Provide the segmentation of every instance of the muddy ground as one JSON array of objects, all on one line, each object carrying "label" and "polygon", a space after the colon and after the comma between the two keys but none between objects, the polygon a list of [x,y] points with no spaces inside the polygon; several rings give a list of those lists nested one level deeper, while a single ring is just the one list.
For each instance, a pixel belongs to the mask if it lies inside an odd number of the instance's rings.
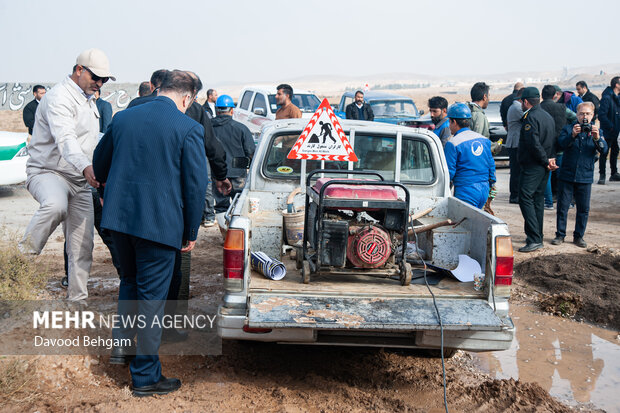
[{"label": "muddy ground", "polygon": [[572,317],[620,330],[620,253],[596,248],[584,254],[566,254],[533,258],[520,263],[515,267],[515,275],[519,277],[540,292],[542,309],[558,315]]},{"label": "muddy ground", "polygon": [[[1,382],[0,400],[3,411],[178,411],[354,411],[388,411],[443,412],[443,392],[440,360],[422,353],[376,349],[350,349],[230,342],[224,342],[222,356],[162,357],[163,374],[181,378],[184,384],[180,391],[166,396],[138,400],[131,396],[129,375],[126,368],[107,365],[107,356],[28,356],[0,358]],[[446,361],[448,401],[451,411],[563,412],[574,409],[553,398],[538,383],[495,379],[480,371],[470,353],[458,352],[455,357]],[[513,295],[515,303],[540,302],[543,286],[534,283],[535,273],[540,278],[552,278],[557,272],[551,267],[543,274],[540,262],[566,263],[568,257],[596,257],[592,254],[567,243],[558,247],[548,247],[532,254],[515,254],[517,270]],[[201,229],[198,247],[193,255],[191,296],[217,301],[221,296],[221,239],[216,228]],[[620,215],[616,208],[620,185],[593,188],[593,196],[598,198],[593,207],[586,240],[592,245],[620,246],[618,227]],[[9,190],[0,190],[0,225],[19,234],[24,228],[37,205],[24,189],[17,187]],[[94,263],[89,288],[93,295],[116,295],[117,278],[104,245],[97,238]],[[58,284],[62,275],[62,236],[57,232],[52,237],[38,262],[49,272],[49,281],[43,297],[63,298],[64,292]],[[507,173],[499,170],[500,194],[493,206],[496,213],[508,222],[516,249],[523,243],[522,222],[517,206],[508,204],[501,187],[507,184]],[[545,243],[553,238],[554,213],[545,216]],[[597,411],[589,404],[576,406],[581,411]]]}]

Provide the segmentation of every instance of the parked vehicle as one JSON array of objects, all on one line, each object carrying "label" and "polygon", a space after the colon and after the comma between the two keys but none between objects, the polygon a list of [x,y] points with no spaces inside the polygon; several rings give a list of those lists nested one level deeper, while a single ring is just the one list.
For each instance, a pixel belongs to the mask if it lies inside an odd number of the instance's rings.
[{"label": "parked vehicle", "polygon": [[[432,130],[434,127],[429,115],[423,116],[425,111],[418,111],[417,107],[414,102],[410,97],[381,92],[368,91],[364,93],[364,99],[371,107],[375,116],[374,121],[398,125],[416,127],[421,127]],[[354,101],[355,91],[350,91],[343,94],[339,104],[335,112],[338,117],[346,120],[346,107]]]},{"label": "parked vehicle", "polygon": [[[466,254],[480,264],[485,279],[482,291],[475,290],[472,282],[462,283],[448,275],[429,289],[434,293],[443,325],[445,355],[450,355],[456,349],[488,351],[509,349],[514,336],[514,326],[508,314],[513,262],[512,245],[507,223],[451,196],[448,171],[441,143],[435,134],[427,130],[363,121],[341,121],[344,133],[348,135],[359,162],[325,162],[327,168],[378,173],[387,183],[392,182],[399,192],[397,206],[410,195],[407,211],[412,214],[432,208],[432,212],[409,223],[416,228],[450,221],[460,224],[439,227],[417,234],[417,244],[429,269],[427,274],[419,260],[412,263],[413,282],[385,275],[381,278],[342,272],[339,268],[323,266],[308,279],[303,279],[309,263],[300,259],[300,246],[285,235],[300,229],[292,224],[283,226],[283,212],[287,210],[287,198],[301,183],[302,161],[287,159],[287,155],[308,122],[299,119],[275,121],[265,126],[248,175],[249,181],[241,194],[236,195],[226,215],[228,229],[224,245],[223,276],[225,292],[218,310],[218,332],[221,338],[287,343],[439,349],[441,333],[432,297],[422,279],[426,275],[441,274],[458,266],[459,254]],[[283,279],[274,281],[253,270],[250,263],[250,253],[259,251],[284,262],[287,273]],[[333,225],[319,228],[323,240],[342,220],[350,225],[373,221],[359,213],[350,216],[341,211],[334,211]],[[321,162],[308,160],[304,175],[304,191],[315,191],[317,183],[307,175],[322,167]],[[398,235],[389,234],[391,246],[398,250]],[[305,204],[302,197],[295,197],[294,202],[297,211]],[[336,177],[328,173],[315,173],[315,179]],[[370,199],[363,207],[374,208],[374,200]],[[333,241],[336,247],[347,248],[344,243]],[[312,255],[312,246],[308,239],[307,248]]]},{"label": "parked vehicle", "polygon": [[20,183],[26,181],[26,163],[28,159],[27,140],[27,133],[21,133],[0,131],[0,185],[10,185]]},{"label": "parked vehicle", "polygon": [[[490,101],[488,107],[484,111],[489,123],[490,140],[495,143],[501,138],[505,144],[506,140],[507,132],[502,123],[500,112],[501,101]],[[504,147],[500,153],[493,158],[497,161],[502,161],[509,160],[508,150]]]},{"label": "parked vehicle", "polygon": [[[234,119],[246,125],[255,136],[259,134],[262,127],[265,123],[275,120],[275,116],[279,107],[276,102],[275,96],[277,91],[275,87],[271,88],[261,87],[247,87],[242,90],[239,100],[233,114]],[[304,90],[295,90],[293,95],[292,102],[301,110],[303,118],[310,118],[320,104],[320,100],[316,95]]]}]

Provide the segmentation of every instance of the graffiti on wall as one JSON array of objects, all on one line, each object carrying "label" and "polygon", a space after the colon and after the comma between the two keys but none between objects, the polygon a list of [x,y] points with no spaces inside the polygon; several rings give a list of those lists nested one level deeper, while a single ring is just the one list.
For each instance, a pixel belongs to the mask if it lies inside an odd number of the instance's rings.
[{"label": "graffiti on wall", "polygon": [[[26,84],[20,83],[0,83],[0,110],[9,110],[16,111],[20,110],[33,99],[32,89],[37,83]],[[102,99],[111,103],[114,111],[124,109],[133,98],[137,96],[138,85],[122,84],[117,85],[106,85],[105,89],[102,93]],[[49,90],[53,86],[52,84],[40,83]]]}]

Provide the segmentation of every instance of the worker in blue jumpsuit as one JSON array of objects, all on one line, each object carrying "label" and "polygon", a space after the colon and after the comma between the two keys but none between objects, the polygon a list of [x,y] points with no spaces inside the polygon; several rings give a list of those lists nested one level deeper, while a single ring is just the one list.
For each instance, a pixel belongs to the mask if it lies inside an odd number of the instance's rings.
[{"label": "worker in blue jumpsuit", "polygon": [[492,156],[490,140],[480,134],[470,130],[471,112],[467,105],[463,103],[455,103],[448,108],[449,127],[453,136],[449,139],[444,148],[445,155],[450,175],[450,179],[454,186],[454,196],[459,199],[481,209],[489,197],[491,189],[496,182],[495,171],[495,163]]}]

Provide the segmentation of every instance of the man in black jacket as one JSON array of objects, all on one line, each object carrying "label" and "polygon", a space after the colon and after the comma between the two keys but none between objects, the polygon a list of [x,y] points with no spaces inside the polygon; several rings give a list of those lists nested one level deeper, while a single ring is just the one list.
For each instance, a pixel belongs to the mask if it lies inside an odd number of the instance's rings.
[{"label": "man in black jacket", "polygon": [[[611,174],[610,181],[620,181],[620,176],[617,169],[617,160],[619,152],[619,148],[618,139],[620,131],[620,77],[618,75],[611,80],[610,89],[605,89],[599,110],[599,116],[600,126],[603,131],[603,134],[609,146],[609,155]],[[599,168],[600,178],[597,184],[605,184],[606,164],[607,155],[601,155],[599,162]]]},{"label": "man in black jacket", "polygon": [[346,106],[346,119],[350,119],[372,121],[374,120],[374,114],[372,109],[369,104],[364,102],[364,95],[362,91],[359,90],[355,92],[354,102]]},{"label": "man in black jacket", "polygon": [[510,107],[515,99],[517,99],[517,95],[518,91],[524,88],[524,84],[521,82],[516,82],[513,89],[513,92],[502,100],[500,107],[500,114],[503,126],[506,130],[508,128],[507,119],[507,114]]},{"label": "man in black jacket", "polygon": [[33,128],[35,121],[35,115],[39,102],[45,94],[46,90],[44,86],[40,85],[35,85],[33,88],[34,99],[25,106],[23,112],[23,120],[25,125],[28,129],[29,135],[32,135]]},{"label": "man in black jacket", "polygon": [[[550,114],[554,121],[555,128],[554,141],[554,148],[557,149],[557,140],[563,127],[567,124],[567,118],[566,109],[564,105],[554,101],[554,97],[556,93],[556,88],[552,85],[545,85],[543,88],[541,93],[543,101],[540,103],[540,107]],[[552,180],[554,185],[553,188],[555,188],[555,183],[557,179],[557,171],[550,174],[545,191],[545,201],[544,205],[545,209],[553,209],[553,201]],[[556,163],[559,167],[561,166],[562,152],[556,152]]]},{"label": "man in black jacket", "polygon": [[[227,95],[220,95],[215,103],[216,116],[213,120],[213,126],[217,138],[225,150],[228,170],[228,177],[233,186],[233,190],[230,195],[242,191],[245,185],[247,173],[247,168],[234,167],[233,163],[235,158],[247,158],[251,160],[255,151],[255,144],[251,132],[245,125],[232,119],[234,107],[233,99]],[[223,194],[214,188],[214,194],[216,201],[215,210],[217,214],[225,213],[230,205],[230,198],[227,194]]]},{"label": "man in black jacket", "polygon": [[555,145],[555,130],[553,118],[540,107],[540,95],[538,89],[534,87],[528,87],[523,90],[521,99],[524,112],[518,148],[518,157],[521,168],[519,183],[519,204],[524,220],[524,228],[526,235],[526,245],[520,248],[519,252],[530,252],[543,248],[544,192],[549,172],[556,169],[554,143]]},{"label": "man in black jacket", "polygon": [[585,81],[578,81],[576,84],[576,89],[579,97],[581,97],[584,102],[589,102],[593,103],[594,107],[594,116],[592,122],[596,121],[600,105],[600,101],[598,97],[590,91]]}]

